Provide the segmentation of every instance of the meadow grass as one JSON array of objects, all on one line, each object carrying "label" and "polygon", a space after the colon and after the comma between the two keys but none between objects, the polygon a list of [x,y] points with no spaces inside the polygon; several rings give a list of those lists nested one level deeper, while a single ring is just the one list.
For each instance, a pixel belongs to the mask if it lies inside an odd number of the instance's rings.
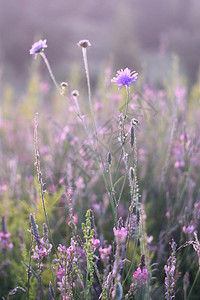
[{"label": "meadow grass", "polygon": [[[20,94],[10,85],[2,83],[2,95],[0,129],[1,146],[0,151],[1,164],[0,205],[2,224],[0,235],[0,295],[2,299],[172,299],[199,299],[199,285],[200,247],[198,239],[200,215],[199,180],[199,98],[200,94],[198,83],[188,90],[180,74],[174,71],[170,80],[164,80],[162,88],[153,88],[144,83],[140,73],[136,82],[133,72],[130,84],[125,84],[120,91],[111,80],[116,73],[108,68],[100,76],[95,88],[91,89],[87,52],[88,48],[81,45],[82,49],[86,78],[81,79],[69,74],[66,83],[58,84],[43,50],[38,56],[32,67],[26,91]],[[40,63],[45,63],[53,81],[43,79],[39,69]]]}]

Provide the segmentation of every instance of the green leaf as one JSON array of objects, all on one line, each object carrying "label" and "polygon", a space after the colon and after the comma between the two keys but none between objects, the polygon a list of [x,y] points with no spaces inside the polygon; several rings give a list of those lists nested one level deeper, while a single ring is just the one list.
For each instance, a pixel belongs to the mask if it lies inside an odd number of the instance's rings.
[{"label": "green leaf", "polygon": [[121,180],[122,182],[122,180],[124,177],[124,175],[122,176],[114,183],[114,188]]},{"label": "green leaf", "polygon": [[[41,279],[40,278],[34,270],[30,267],[30,270],[34,276],[38,281],[40,283],[41,283]],[[25,266],[29,269],[29,265],[23,261],[22,261]]]}]

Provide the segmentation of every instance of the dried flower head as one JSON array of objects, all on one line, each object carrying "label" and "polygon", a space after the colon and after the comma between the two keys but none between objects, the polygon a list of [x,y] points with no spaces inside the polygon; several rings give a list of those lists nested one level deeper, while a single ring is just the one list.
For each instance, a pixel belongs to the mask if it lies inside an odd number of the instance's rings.
[{"label": "dried flower head", "polygon": [[112,82],[117,83],[117,84],[119,87],[120,90],[123,86],[124,84],[127,87],[129,87],[132,82],[135,82],[138,76],[138,73],[134,72],[136,71],[132,71],[128,68],[123,69],[125,70],[122,69],[118,71],[117,72],[116,77],[113,77],[111,81]]},{"label": "dried flower head", "polygon": [[72,96],[74,97],[78,97],[79,96],[79,92],[77,90],[73,90],[71,93]]},{"label": "dried flower head", "polygon": [[112,156],[110,152],[108,152],[107,159],[109,165],[111,165],[112,160]]},{"label": "dried flower head", "polygon": [[91,46],[91,44],[89,40],[80,40],[77,44],[79,47],[86,48]]},{"label": "dried flower head", "polygon": [[59,85],[62,87],[67,87],[68,85],[68,83],[67,82],[63,82]]},{"label": "dried flower head", "polygon": [[46,42],[47,42],[46,38],[45,40],[39,40],[39,41],[34,43],[32,46],[32,47],[29,52],[31,55],[34,54],[35,54],[35,59],[37,58],[37,54],[38,54],[43,51],[44,51],[44,48],[47,48]]}]

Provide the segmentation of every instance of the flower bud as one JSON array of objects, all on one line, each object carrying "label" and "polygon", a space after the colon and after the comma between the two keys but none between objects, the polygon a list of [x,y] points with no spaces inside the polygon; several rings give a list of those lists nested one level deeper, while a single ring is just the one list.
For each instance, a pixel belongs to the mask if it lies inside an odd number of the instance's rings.
[{"label": "flower bud", "polygon": [[80,40],[77,44],[79,47],[86,48],[91,46],[91,42],[90,44],[89,40]]}]

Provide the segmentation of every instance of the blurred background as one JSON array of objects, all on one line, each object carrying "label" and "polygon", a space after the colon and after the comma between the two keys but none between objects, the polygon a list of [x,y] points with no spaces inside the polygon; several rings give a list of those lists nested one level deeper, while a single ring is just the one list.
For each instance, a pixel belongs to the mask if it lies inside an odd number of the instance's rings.
[{"label": "blurred background", "polygon": [[114,70],[127,66],[138,71],[145,70],[147,83],[153,81],[160,84],[160,78],[166,75],[170,76],[170,64],[172,54],[177,54],[180,59],[181,72],[187,77],[189,85],[197,80],[199,65],[200,41],[200,0],[170,0],[166,1],[154,0],[125,0],[121,1],[111,0],[59,0],[55,1],[49,0],[36,0],[32,1],[22,0],[0,0],[0,68],[5,78],[16,83],[23,82],[30,71],[30,62],[33,58],[28,54],[32,44],[39,39],[47,39],[48,47],[45,51],[52,67],[57,76],[62,80],[71,70],[82,64],[80,50],[75,44],[81,39],[89,39],[92,45],[89,53],[90,67],[94,77],[103,66],[112,66]]}]

